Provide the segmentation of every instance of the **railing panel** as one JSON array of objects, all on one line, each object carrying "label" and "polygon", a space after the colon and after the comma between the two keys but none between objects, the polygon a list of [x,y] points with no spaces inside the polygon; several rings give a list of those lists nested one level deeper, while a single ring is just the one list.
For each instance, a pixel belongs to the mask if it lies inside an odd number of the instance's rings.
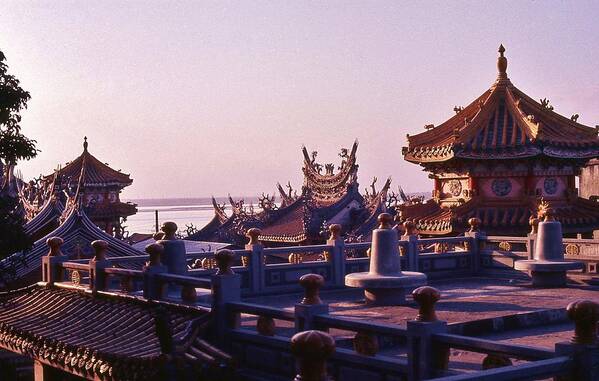
[{"label": "railing panel", "polygon": [[490,354],[490,353],[506,355],[510,357],[526,360],[535,360],[546,359],[555,357],[555,352],[541,348],[529,346],[509,344],[473,337],[449,334],[434,334],[433,338],[436,342],[448,345],[452,348],[465,350],[473,352]]},{"label": "railing panel", "polygon": [[541,360],[519,365],[502,367],[470,373],[438,378],[433,379],[436,381],[505,381],[526,380],[537,379],[540,377],[549,377],[563,375],[571,371],[572,367],[572,360],[568,357],[562,356],[545,360]]}]

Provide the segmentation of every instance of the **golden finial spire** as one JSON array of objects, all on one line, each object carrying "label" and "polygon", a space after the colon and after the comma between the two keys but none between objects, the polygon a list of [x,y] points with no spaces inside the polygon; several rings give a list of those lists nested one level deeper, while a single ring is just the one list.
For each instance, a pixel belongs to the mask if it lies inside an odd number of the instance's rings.
[{"label": "golden finial spire", "polygon": [[504,55],[505,50],[504,45],[500,44],[498,51],[500,55],[497,62],[497,67],[499,72],[498,77],[498,79],[507,79],[507,75],[506,71],[507,67],[507,59]]},{"label": "golden finial spire", "polygon": [[84,136],[84,140],[83,145],[84,151],[87,151],[88,145],[87,138],[88,137]]}]

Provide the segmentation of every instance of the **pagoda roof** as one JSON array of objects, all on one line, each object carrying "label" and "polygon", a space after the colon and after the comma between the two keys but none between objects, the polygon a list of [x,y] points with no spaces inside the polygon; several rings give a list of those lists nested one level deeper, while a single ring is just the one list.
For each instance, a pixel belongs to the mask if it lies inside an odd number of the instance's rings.
[{"label": "pagoda roof", "polygon": [[503,54],[505,50],[501,45],[498,63],[499,74],[495,83],[484,93],[463,109],[456,108],[456,114],[445,122],[422,133],[408,137],[408,147],[404,147],[403,153],[406,160],[416,163],[444,162],[453,158],[472,159],[515,159],[543,155],[556,158],[577,159],[589,159],[599,156],[599,140],[597,129],[576,123],[577,116],[566,118],[555,112],[545,98],[539,103],[514,86],[506,75],[507,61]]},{"label": "pagoda roof", "polygon": [[88,151],[88,145],[86,137],[83,145],[84,149],[81,155],[74,160],[52,174],[45,177],[48,180],[57,175],[60,177],[69,178],[77,180],[82,173],[84,177],[83,180],[83,186],[109,186],[114,185],[124,187],[132,184],[132,180],[129,175],[113,169],[99,160]]},{"label": "pagoda roof", "polygon": [[220,367],[228,364],[228,355],[218,356],[200,336],[212,319],[209,310],[191,307],[186,308],[165,303],[145,301],[112,294],[99,293],[94,295],[77,290],[46,286],[41,283],[26,288],[0,294],[0,348],[19,353],[49,365],[84,377],[104,380],[141,379],[152,380],[159,379],[160,370],[163,366],[165,355],[174,355],[199,368],[206,365]]},{"label": "pagoda roof", "polygon": [[[537,202],[533,198],[512,204],[493,204],[485,203],[478,199],[473,199],[459,206],[451,208],[442,208],[432,200],[424,204],[415,205],[402,209],[402,218],[414,220],[418,233],[428,235],[445,235],[465,232],[468,228],[468,219],[475,217],[481,220],[481,230],[491,234],[509,233],[528,229],[530,217],[537,215]],[[553,210],[554,219],[562,223],[564,233],[574,232],[591,231],[599,227],[599,203],[578,197],[568,201],[564,200],[546,201]]]},{"label": "pagoda roof", "polygon": [[83,255],[90,258],[94,255],[90,243],[95,240],[105,240],[109,246],[106,255],[108,257],[139,256],[146,255],[126,243],[108,234],[95,225],[81,208],[77,207],[72,209],[62,224],[42,238],[38,239],[30,250],[13,254],[0,261],[0,266],[5,274],[9,274],[12,279],[3,279],[9,282],[19,279],[38,270],[41,265],[41,258],[49,252],[46,242],[48,238],[57,236],[63,239],[62,252],[72,258]]}]

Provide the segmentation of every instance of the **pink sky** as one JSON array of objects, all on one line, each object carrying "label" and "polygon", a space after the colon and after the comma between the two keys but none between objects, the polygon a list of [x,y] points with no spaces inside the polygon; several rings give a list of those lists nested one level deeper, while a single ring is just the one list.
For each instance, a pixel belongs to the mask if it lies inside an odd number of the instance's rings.
[{"label": "pink sky", "polygon": [[33,97],[23,116],[24,133],[38,140],[39,157],[20,166],[25,178],[50,173],[56,165],[73,159],[81,152],[83,135],[88,135],[90,152],[118,169],[131,173],[135,183],[125,191],[124,198],[224,195],[251,195],[274,191],[276,181],[301,186],[301,145],[320,152],[321,162],[336,161],[340,146],[349,147],[356,137],[361,143],[358,151],[360,187],[366,187],[376,175],[380,185],[388,175],[408,191],[429,191],[432,185],[418,166],[403,161],[401,151],[406,135],[421,132],[425,124],[439,124],[451,116],[454,105],[467,105],[495,81],[497,48],[503,42],[509,62],[508,74],[514,84],[534,98],[549,98],[556,111],[564,115],[580,114],[579,122],[592,126],[599,124],[599,4],[591,1],[560,2],[399,2],[395,1],[267,2],[246,1],[230,2],[103,1],[99,2],[60,1],[3,1],[0,5],[0,49],[6,54],[10,69]]}]

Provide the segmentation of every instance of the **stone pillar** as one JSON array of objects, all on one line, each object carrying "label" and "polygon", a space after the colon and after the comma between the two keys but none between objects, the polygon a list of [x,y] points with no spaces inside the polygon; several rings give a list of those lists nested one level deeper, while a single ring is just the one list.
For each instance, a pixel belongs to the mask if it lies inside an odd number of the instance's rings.
[{"label": "stone pillar", "polygon": [[468,222],[470,226],[470,230],[465,233],[465,237],[473,238],[469,245],[470,249],[471,257],[471,270],[473,274],[478,274],[480,270],[481,260],[480,253],[484,245],[486,238],[486,234],[480,231],[480,227],[481,221],[477,218],[470,218]]},{"label": "stone pillar", "polygon": [[335,352],[335,341],[332,336],[324,332],[312,330],[296,333],[291,339],[291,350],[296,360],[296,366],[297,374],[293,381],[328,381],[332,379],[327,376],[326,360]]},{"label": "stone pillar", "polygon": [[331,246],[333,246],[329,253],[329,257],[333,268],[333,281],[336,286],[344,286],[345,270],[346,258],[344,246],[344,241],[341,235],[342,226],[338,224],[333,224],[329,226],[330,236],[326,243]]},{"label": "stone pillar", "polygon": [[449,348],[435,346],[431,337],[434,334],[443,333],[447,332],[447,322],[436,319],[435,304],[440,298],[440,293],[437,289],[427,286],[422,286],[413,291],[413,298],[419,305],[419,312],[415,319],[407,322],[408,354],[408,380],[421,380],[435,377],[435,369],[445,369],[447,365],[449,352]]},{"label": "stone pillar", "polygon": [[159,299],[163,298],[165,288],[162,283],[155,278],[157,274],[168,272],[166,266],[162,265],[161,260],[162,253],[164,252],[164,248],[161,244],[155,243],[146,246],[145,250],[149,255],[149,260],[143,268],[143,296],[147,299]]},{"label": "stone pillar", "polygon": [[250,251],[248,263],[248,268],[250,275],[250,285],[251,293],[258,294],[264,289],[264,271],[263,250],[263,246],[259,241],[259,237],[261,233],[260,229],[256,228],[252,228],[247,231],[246,235],[249,239],[249,242],[245,245],[245,249]]},{"label": "stone pillar", "polygon": [[215,254],[215,258],[218,268],[217,272],[211,276],[212,290],[212,309],[213,317],[216,327],[216,336],[217,340],[224,349],[228,348],[230,344],[227,333],[232,328],[237,328],[239,325],[240,313],[228,314],[227,303],[241,300],[241,279],[239,275],[234,273],[231,267],[234,257],[232,250],[222,249]]},{"label": "stone pillar", "polygon": [[328,304],[324,304],[320,298],[319,293],[320,288],[324,285],[324,279],[321,275],[315,274],[307,274],[300,277],[299,282],[304,289],[304,297],[300,303],[296,304],[294,309],[295,315],[295,326],[296,332],[313,329],[315,329],[315,325],[313,319],[314,315],[324,314],[328,314],[329,310]]},{"label": "stone pillar", "polygon": [[187,273],[186,251],[184,242],[176,237],[176,233],[178,228],[174,222],[164,222],[161,227],[161,229],[164,234],[162,239],[157,242],[165,248],[161,258],[162,263],[167,267],[169,273],[181,275],[186,275]]},{"label": "stone pillar", "polygon": [[403,222],[403,229],[404,233],[400,239],[407,242],[407,247],[405,252],[406,260],[406,270],[413,271],[418,271],[419,267],[419,262],[418,237],[415,226],[415,222],[409,221]]},{"label": "stone pillar", "polygon": [[42,281],[50,285],[51,285],[55,282],[61,282],[63,279],[64,270],[58,266],[59,264],[68,260],[67,256],[63,255],[60,248],[64,242],[62,238],[58,237],[51,237],[46,240],[46,242],[50,249],[48,254],[42,258]]},{"label": "stone pillar", "polygon": [[108,242],[101,240],[96,240],[91,243],[91,245],[95,251],[95,256],[89,261],[89,265],[90,287],[93,293],[106,290],[107,283],[107,278],[104,269],[110,267],[110,263],[106,259],[106,253],[108,246]]},{"label": "stone pillar", "polygon": [[563,342],[555,344],[555,351],[557,356],[571,356],[573,360],[574,364],[572,373],[559,380],[578,381],[590,381],[599,379],[599,344],[597,340],[597,324],[599,320],[599,305],[591,301],[585,300],[570,303],[566,308],[569,318],[575,322],[575,334],[570,342]]},{"label": "stone pillar", "polygon": [[401,262],[397,230],[390,227],[392,217],[387,213],[381,213],[378,217],[379,227],[373,231],[371,247],[369,272],[356,273],[348,274],[345,278],[345,284],[350,287],[359,287],[364,289],[366,303],[376,305],[401,305],[406,303],[405,294],[420,286],[426,285],[427,279],[426,274],[409,271],[401,271]]}]

